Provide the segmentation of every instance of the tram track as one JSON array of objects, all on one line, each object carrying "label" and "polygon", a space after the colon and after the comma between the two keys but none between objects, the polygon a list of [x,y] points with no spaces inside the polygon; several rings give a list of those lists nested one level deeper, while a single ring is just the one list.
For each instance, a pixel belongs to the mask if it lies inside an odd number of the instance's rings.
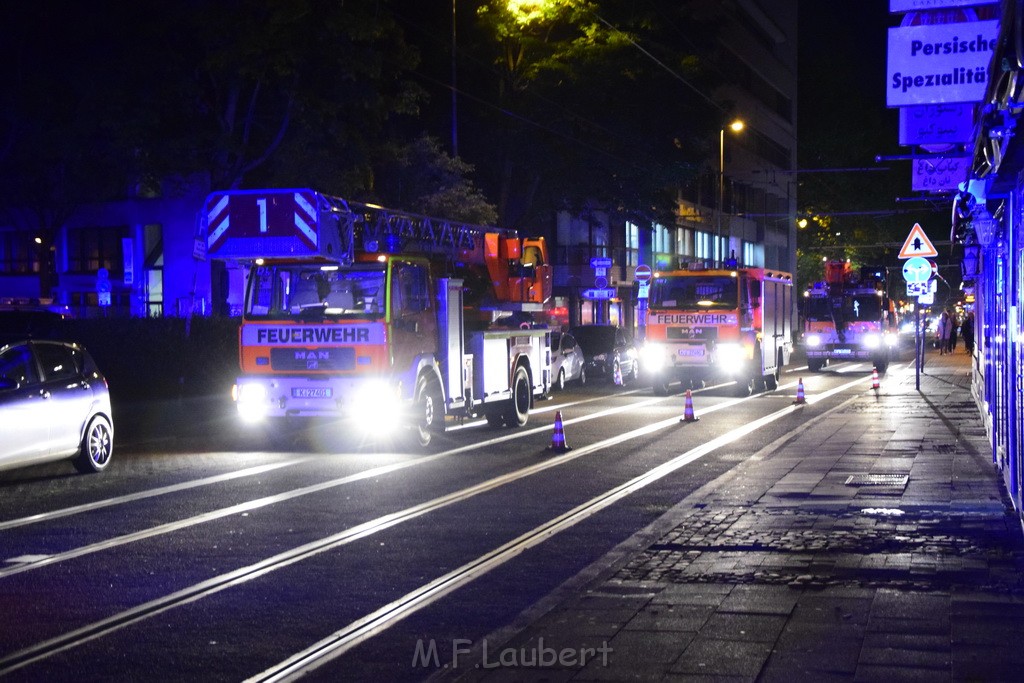
[{"label": "tram track", "polygon": [[[115,632],[141,621],[245,583],[301,561],[524,478],[578,459],[592,453],[678,423],[678,418],[671,418],[576,449],[570,453],[510,472],[396,512],[388,514],[209,579],[28,647],[0,658],[0,676]],[[345,633],[333,640],[344,648],[351,647],[410,614],[413,607],[419,609],[551,536],[700,457],[796,410],[798,406],[791,405],[714,439],[555,518],[511,542],[434,581],[343,629]],[[809,398],[807,403],[813,403],[860,384],[859,379]],[[708,414],[757,396],[721,402],[700,410],[697,414]],[[481,446],[474,444],[428,457],[437,458]],[[589,420],[612,411],[635,409],[637,404],[596,412]],[[507,440],[523,434],[518,433],[499,438]],[[325,650],[335,652],[338,648],[333,645]]]}]

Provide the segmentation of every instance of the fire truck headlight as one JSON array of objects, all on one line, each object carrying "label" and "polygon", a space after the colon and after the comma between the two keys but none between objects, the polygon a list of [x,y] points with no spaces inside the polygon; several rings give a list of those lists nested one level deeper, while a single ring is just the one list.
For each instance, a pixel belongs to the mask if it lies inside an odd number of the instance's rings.
[{"label": "fire truck headlight", "polygon": [[884,337],[885,346],[890,347],[895,347],[898,345],[899,341],[898,335],[894,334],[886,334]]},{"label": "fire truck headlight", "polygon": [[875,349],[880,347],[882,342],[880,334],[874,333],[869,333],[864,336],[862,342],[865,347],[871,349]]},{"label": "fire truck headlight", "polygon": [[810,334],[805,337],[805,342],[808,347],[817,347],[821,345],[822,341],[820,334]]},{"label": "fire truck headlight", "polygon": [[648,344],[641,349],[641,358],[644,368],[651,372],[656,372],[660,370],[664,367],[666,360],[666,352],[663,346],[656,344]]},{"label": "fire truck headlight", "polygon": [[363,431],[372,434],[380,434],[391,433],[398,421],[398,417],[402,408],[398,396],[396,387],[383,380],[364,382],[353,396],[349,411],[354,423]]},{"label": "fire truck headlight", "polygon": [[267,388],[261,384],[249,383],[234,386],[233,393],[240,416],[245,422],[257,422],[266,416],[268,408],[268,397]]},{"label": "fire truck headlight", "polygon": [[739,344],[729,343],[716,345],[718,363],[726,369],[732,371],[739,371],[743,366],[744,361],[747,360],[747,355],[743,346]]}]

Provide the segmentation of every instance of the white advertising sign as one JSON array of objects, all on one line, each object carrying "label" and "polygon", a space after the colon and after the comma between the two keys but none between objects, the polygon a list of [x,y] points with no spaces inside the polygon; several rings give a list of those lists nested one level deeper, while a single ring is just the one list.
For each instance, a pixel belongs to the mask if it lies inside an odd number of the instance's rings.
[{"label": "white advertising sign", "polygon": [[973,128],[973,105],[965,103],[951,103],[946,104],[903,107],[899,109],[899,144],[905,146],[917,145],[946,146],[970,142],[972,138]]},{"label": "white advertising sign", "polygon": [[997,0],[890,0],[890,13],[896,13],[938,9],[954,7],[971,7],[986,4],[996,4]]},{"label": "white advertising sign", "polygon": [[134,280],[134,258],[133,239],[129,238],[122,238],[123,266],[123,281],[125,285],[132,285]]},{"label": "white advertising sign", "polygon": [[959,157],[947,157],[923,159],[915,159],[913,163],[912,190],[921,191],[943,192],[957,189],[959,184],[968,178],[971,167],[971,157],[963,156]]},{"label": "white advertising sign", "polygon": [[888,30],[887,106],[895,107],[952,102],[975,102],[983,98],[987,82],[987,69],[998,39],[998,20],[976,22],[893,27]]}]

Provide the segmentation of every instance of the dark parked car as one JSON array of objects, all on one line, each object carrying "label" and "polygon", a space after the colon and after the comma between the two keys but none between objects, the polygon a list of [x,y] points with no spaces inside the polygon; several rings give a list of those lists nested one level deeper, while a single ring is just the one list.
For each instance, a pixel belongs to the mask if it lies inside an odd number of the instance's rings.
[{"label": "dark parked car", "polygon": [[591,324],[571,328],[570,332],[583,351],[585,359],[585,367],[588,377],[604,377],[610,380],[614,379],[616,366],[620,371],[623,382],[637,379],[639,372],[639,354],[631,336],[623,328],[610,325]]},{"label": "dark parked car", "polygon": [[581,386],[586,383],[586,373],[584,353],[571,334],[555,331],[551,338],[551,368],[554,389],[562,390],[567,382],[578,381]]},{"label": "dark parked car", "polygon": [[113,425],[108,383],[86,350],[76,343],[44,340],[25,340],[0,346],[0,469],[4,469],[68,458],[81,473],[99,472],[108,466],[113,450]]}]

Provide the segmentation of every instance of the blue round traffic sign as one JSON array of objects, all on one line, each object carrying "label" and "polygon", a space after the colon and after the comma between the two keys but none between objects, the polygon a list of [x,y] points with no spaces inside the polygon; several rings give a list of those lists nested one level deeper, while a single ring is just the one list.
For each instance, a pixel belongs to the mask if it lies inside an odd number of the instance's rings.
[{"label": "blue round traffic sign", "polygon": [[904,262],[903,271],[903,276],[908,283],[919,283],[928,282],[933,273],[932,263],[923,257],[911,257]]}]

